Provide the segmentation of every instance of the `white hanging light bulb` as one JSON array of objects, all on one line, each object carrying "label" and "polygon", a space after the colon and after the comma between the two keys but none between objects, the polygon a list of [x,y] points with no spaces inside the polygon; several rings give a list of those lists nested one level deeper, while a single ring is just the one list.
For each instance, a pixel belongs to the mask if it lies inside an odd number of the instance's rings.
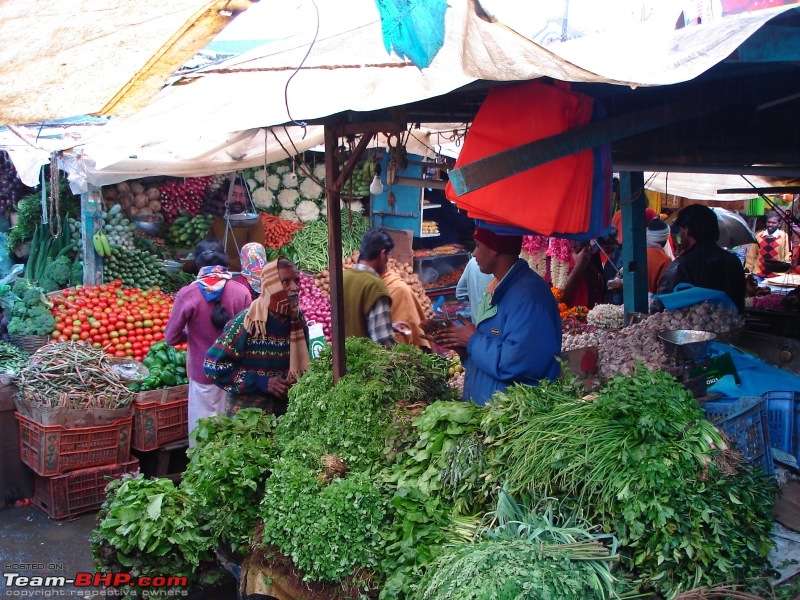
[{"label": "white hanging light bulb", "polygon": [[296,167],[297,165],[295,157],[291,157],[292,167],[292,172],[286,175],[286,180],[289,187],[296,187],[298,179],[296,172]]},{"label": "white hanging light bulb", "polygon": [[377,195],[383,193],[384,189],[383,185],[381,182],[380,177],[377,173],[373,179],[369,187],[369,190],[372,195]]}]

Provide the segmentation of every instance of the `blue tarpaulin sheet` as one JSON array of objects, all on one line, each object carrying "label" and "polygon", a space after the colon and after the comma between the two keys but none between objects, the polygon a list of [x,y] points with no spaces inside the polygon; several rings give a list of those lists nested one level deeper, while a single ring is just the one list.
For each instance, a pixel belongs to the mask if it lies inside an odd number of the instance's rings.
[{"label": "blue tarpaulin sheet", "polygon": [[738,398],[744,396],[759,396],[770,391],[800,391],[800,376],[780,368],[765,363],[757,357],[743,351],[731,345],[715,342],[711,346],[710,357],[729,352],[742,383],[737,385],[732,375],[725,375],[707,389],[709,393],[720,393],[729,398]]}]

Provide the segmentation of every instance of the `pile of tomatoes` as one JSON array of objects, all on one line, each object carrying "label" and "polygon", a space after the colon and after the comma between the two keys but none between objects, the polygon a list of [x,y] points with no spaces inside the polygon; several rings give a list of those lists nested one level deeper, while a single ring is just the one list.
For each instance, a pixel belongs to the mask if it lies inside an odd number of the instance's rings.
[{"label": "pile of tomatoes", "polygon": [[162,339],[173,303],[172,298],[155,288],[147,290],[132,288],[122,288],[122,281],[116,280],[109,283],[65,289],[50,297],[53,307],[51,311],[56,320],[56,326],[50,337],[59,341],[84,341],[117,357],[130,357],[138,361],[143,360],[152,344]]}]

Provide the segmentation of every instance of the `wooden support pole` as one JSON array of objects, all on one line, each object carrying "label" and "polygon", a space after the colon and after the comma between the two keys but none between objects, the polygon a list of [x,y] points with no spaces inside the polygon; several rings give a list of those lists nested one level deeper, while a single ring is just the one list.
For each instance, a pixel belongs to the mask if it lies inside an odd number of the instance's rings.
[{"label": "wooden support pole", "polygon": [[340,167],[337,157],[338,137],[335,125],[326,124],[324,133],[325,153],[326,181],[332,183],[326,187],[326,198],[328,229],[329,271],[331,307],[331,335],[334,384],[346,373],[345,339],[342,278],[343,272],[342,257],[340,193],[343,179],[340,179]]},{"label": "wooden support pole", "polygon": [[623,296],[626,320],[629,314],[635,312],[648,313],[648,296],[645,211],[648,202],[644,192],[644,177],[642,172],[621,172],[620,177],[620,200],[622,215],[623,243],[622,247],[623,277]]},{"label": "wooden support pole", "polygon": [[[326,187],[326,199],[328,230],[329,270],[331,309],[331,332],[333,375],[334,384],[346,373],[345,334],[343,300],[343,290],[341,192],[345,182],[351,175],[358,161],[376,133],[389,131],[396,132],[403,129],[399,121],[393,122],[377,122],[357,124],[343,122],[340,117],[331,119],[325,123],[324,143],[325,147]],[[358,131],[362,135],[344,165],[340,164],[338,157],[339,137],[345,135],[355,135]]]}]

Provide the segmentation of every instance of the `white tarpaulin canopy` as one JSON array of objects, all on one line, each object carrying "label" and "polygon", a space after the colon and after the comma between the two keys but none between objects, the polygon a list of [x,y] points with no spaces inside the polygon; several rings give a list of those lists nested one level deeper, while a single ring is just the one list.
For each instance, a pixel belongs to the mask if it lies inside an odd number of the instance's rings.
[{"label": "white tarpaulin canopy", "polygon": [[674,195],[693,200],[735,201],[748,200],[759,196],[759,192],[728,194],[717,194],[718,190],[727,189],[742,189],[754,186],[758,188],[780,185],[784,182],[769,178],[747,175],[746,179],[740,175],[726,174],[710,174],[662,172],[644,174],[647,189],[666,194]]},{"label": "white tarpaulin canopy", "polygon": [[[285,157],[284,147],[292,153],[313,147],[323,141],[320,127],[275,127],[265,140],[264,127],[321,118],[344,111],[373,111],[444,95],[476,80],[517,81],[547,76],[570,82],[599,82],[635,86],[666,85],[690,79],[719,63],[771,18],[790,7],[761,11],[675,31],[655,30],[644,23],[622,36],[594,36],[542,48],[503,23],[489,21],[469,0],[451,0],[445,16],[445,42],[429,67],[421,69],[385,50],[375,0],[350,0],[345,5],[334,0],[318,0],[320,29],[316,35],[313,21],[303,32],[280,42],[267,44],[221,64],[188,75],[162,90],[154,100],[133,115],[117,118],[63,148],[71,148],[65,167],[80,190],[87,182],[98,185],[154,174],[191,176],[232,171]],[[36,145],[32,131],[27,132],[25,144],[15,135],[14,150],[18,153]],[[73,83],[74,72],[63,75]]]},{"label": "white tarpaulin canopy", "polygon": [[0,4],[0,98],[0,124],[25,124],[89,114],[97,115],[130,113],[144,106],[182,64],[193,56],[230,22],[231,15],[248,8],[251,0],[92,0],[3,0]]}]

